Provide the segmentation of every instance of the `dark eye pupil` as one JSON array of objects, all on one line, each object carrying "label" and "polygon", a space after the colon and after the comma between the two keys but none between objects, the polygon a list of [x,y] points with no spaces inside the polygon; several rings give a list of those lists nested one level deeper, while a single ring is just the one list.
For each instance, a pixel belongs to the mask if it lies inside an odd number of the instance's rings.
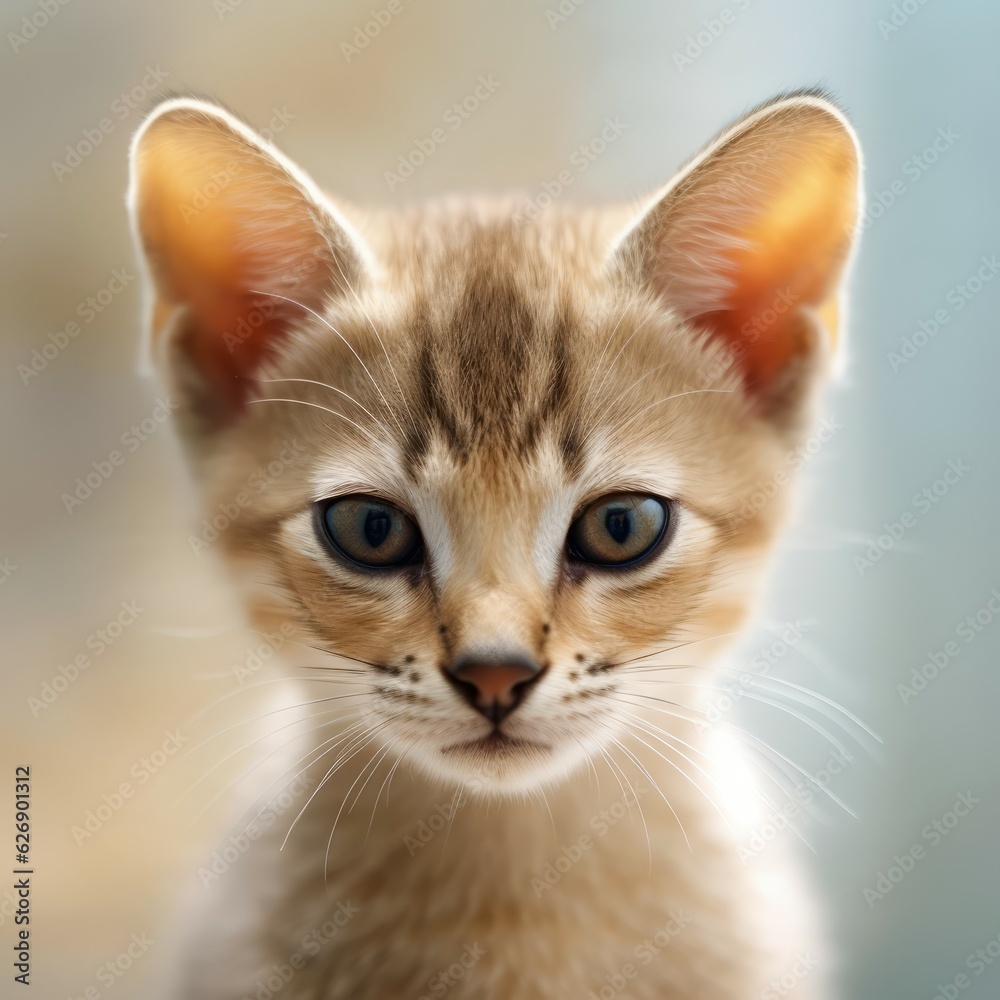
[{"label": "dark eye pupil", "polygon": [[366,517],[364,528],[365,537],[371,548],[378,548],[388,537],[391,527],[391,521],[385,511],[370,510]]},{"label": "dark eye pupil", "polygon": [[669,501],[638,493],[617,493],[598,499],[585,508],[570,526],[567,541],[569,555],[576,560],[600,566],[624,566],[634,564],[654,551],[663,539],[670,519]]},{"label": "dark eye pupil", "polygon": [[360,565],[381,568],[394,568],[418,563],[421,555],[421,540],[419,530],[413,519],[404,512],[378,498],[361,495],[351,495],[317,504],[317,513],[321,520],[318,526],[325,539],[339,554]]},{"label": "dark eye pupil", "polygon": [[610,508],[605,515],[605,527],[612,539],[619,544],[624,544],[631,532],[631,517],[628,508]]}]

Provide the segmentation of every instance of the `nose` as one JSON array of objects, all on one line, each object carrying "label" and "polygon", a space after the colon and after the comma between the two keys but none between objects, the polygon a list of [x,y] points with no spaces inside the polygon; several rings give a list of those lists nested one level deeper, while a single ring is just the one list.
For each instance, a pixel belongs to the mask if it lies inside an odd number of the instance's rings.
[{"label": "nose", "polygon": [[542,673],[541,668],[530,659],[512,656],[492,658],[479,656],[469,656],[461,658],[448,667],[446,676],[474,708],[495,724],[499,723],[519,705],[527,691]]}]

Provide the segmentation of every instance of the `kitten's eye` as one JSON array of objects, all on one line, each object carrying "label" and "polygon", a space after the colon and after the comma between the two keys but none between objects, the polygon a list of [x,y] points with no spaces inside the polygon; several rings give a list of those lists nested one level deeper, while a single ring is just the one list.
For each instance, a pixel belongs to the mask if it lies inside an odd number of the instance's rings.
[{"label": "kitten's eye", "polygon": [[580,561],[606,566],[621,566],[637,562],[650,554],[658,545],[665,535],[670,515],[668,502],[648,495],[624,493],[604,497],[590,504],[570,527],[568,542],[570,555]]},{"label": "kitten's eye", "polygon": [[398,567],[416,562],[421,554],[422,542],[419,530],[413,520],[393,505],[374,497],[350,496],[329,501],[319,509],[322,530],[330,544],[349,560],[366,566],[382,568]]}]

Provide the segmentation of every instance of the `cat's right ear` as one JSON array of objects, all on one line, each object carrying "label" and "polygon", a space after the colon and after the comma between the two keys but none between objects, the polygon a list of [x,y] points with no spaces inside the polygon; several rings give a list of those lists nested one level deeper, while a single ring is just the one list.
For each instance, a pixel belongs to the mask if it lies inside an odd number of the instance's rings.
[{"label": "cat's right ear", "polygon": [[276,352],[291,329],[312,312],[321,313],[328,298],[364,286],[373,269],[370,253],[359,236],[302,171],[261,136],[220,107],[193,99],[172,99],[160,105],[143,124],[132,142],[128,201],[136,242],[147,269],[151,335],[155,354],[169,354],[171,364],[185,367],[181,379],[201,417],[216,424],[231,422],[241,413],[259,367]]}]

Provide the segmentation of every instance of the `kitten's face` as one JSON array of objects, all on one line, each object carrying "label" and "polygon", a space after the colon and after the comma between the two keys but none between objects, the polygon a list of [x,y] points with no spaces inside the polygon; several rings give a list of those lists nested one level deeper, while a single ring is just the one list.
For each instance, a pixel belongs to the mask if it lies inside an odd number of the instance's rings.
[{"label": "kitten's face", "polygon": [[[317,193],[285,163],[257,150],[243,172],[278,205],[271,214],[219,195],[213,211],[224,218],[229,255],[206,255],[200,233],[180,233],[170,213],[143,192],[143,142],[157,153],[146,190],[191,184],[222,155],[235,156],[234,123],[186,103],[155,120],[138,142],[134,196],[140,237],[152,264],[167,375],[185,406],[182,428],[197,462],[208,513],[252,493],[217,543],[235,565],[260,625],[292,620],[304,640],[333,653],[322,662],[364,686],[363,716],[380,738],[432,773],[495,792],[522,790],[556,778],[633,729],[641,699],[635,660],[677,645],[676,663],[697,664],[713,638],[735,630],[780,514],[780,501],[754,506],[750,496],[786,468],[824,352],[824,333],[805,308],[827,300],[848,245],[856,207],[851,176],[819,214],[807,207],[799,233],[789,231],[789,204],[774,208],[781,246],[756,252],[743,280],[744,229],[760,232],[780,195],[747,180],[759,137],[737,157],[732,134],[712,155],[733,158],[726,191],[698,190],[698,163],[644,213],[555,211],[534,223],[512,218],[512,205],[480,204],[397,217],[328,213],[316,224]],[[786,120],[765,117],[793,148],[788,170],[802,169],[801,129],[811,122],[817,144],[853,154],[853,141],[836,113],[812,100]],[[669,696],[696,713],[699,675],[675,670]],[[804,162],[826,179],[845,173],[826,148]],[[169,150],[193,133],[198,138],[168,172]],[[692,247],[708,249],[700,270],[686,275]],[[715,197],[720,219],[706,230],[705,207]],[[296,191],[311,208],[294,221]]]}]

